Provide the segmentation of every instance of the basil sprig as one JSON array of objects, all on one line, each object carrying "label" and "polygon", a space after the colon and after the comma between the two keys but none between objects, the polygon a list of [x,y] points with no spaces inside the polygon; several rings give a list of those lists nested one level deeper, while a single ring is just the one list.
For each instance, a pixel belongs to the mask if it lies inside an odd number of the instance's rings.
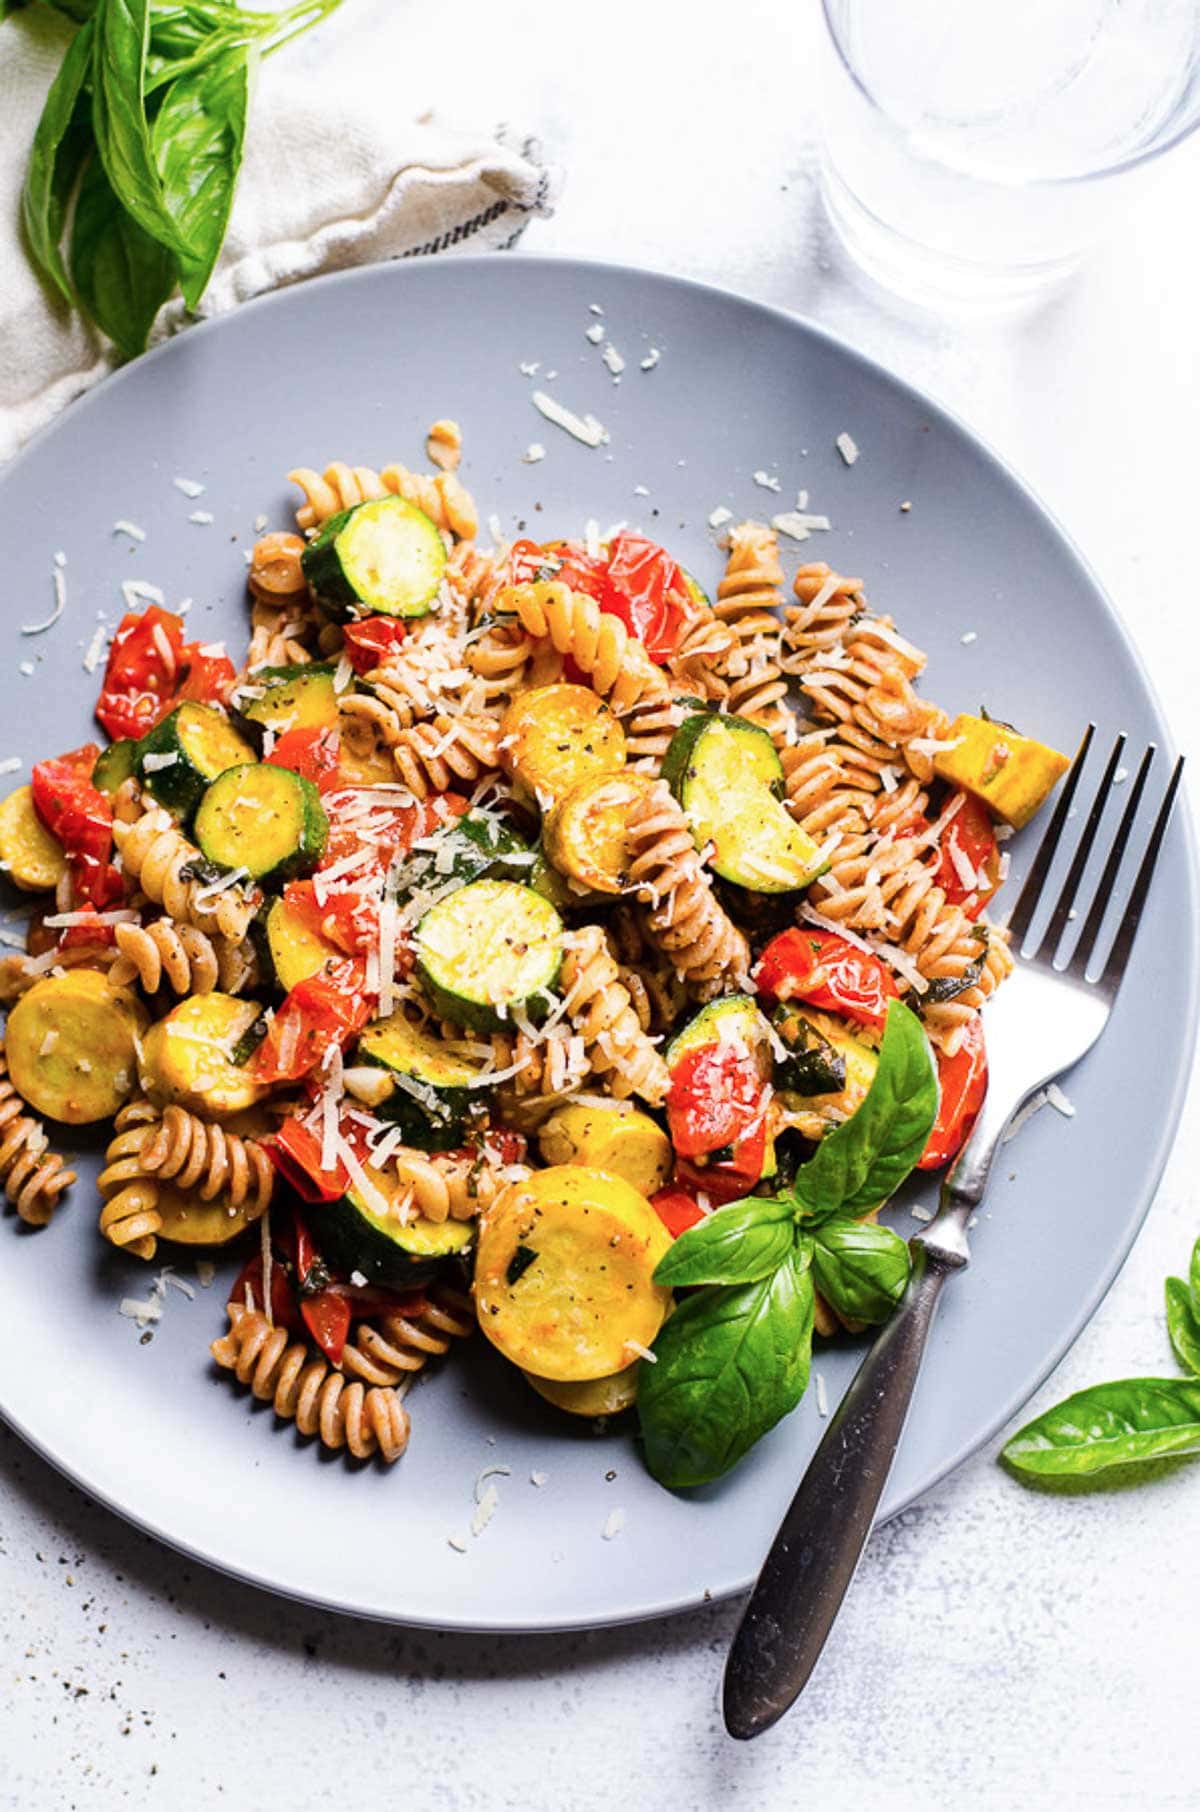
[{"label": "basil sprig", "polygon": [[[179,287],[188,308],[195,310],[212,274],[226,234],[242,160],[250,98],[258,61],[333,12],[342,0],[300,0],[281,11],[252,11],[224,0],[29,0],[65,15],[79,25],[48,94],[32,144],[21,206],[27,253],[47,285],[104,331],[124,358],[142,351],[160,305]],[[75,203],[69,251],[64,257],[63,241],[72,197]],[[10,0],[0,0],[0,23],[17,9]]]},{"label": "basil sprig", "polygon": [[1165,1281],[1167,1330],[1175,1356],[1187,1376],[1180,1378],[1135,1378],[1104,1383],[1081,1390],[1033,1419],[1008,1441],[1000,1457],[1023,1479],[1084,1478],[1117,1466],[1200,1453],[1200,1239],[1192,1251],[1189,1280],[1169,1276]]},{"label": "basil sprig", "polygon": [[655,1282],[671,1287],[703,1286],[681,1302],[654,1342],[655,1363],[644,1368],[639,1387],[639,1414],[647,1464],[659,1482],[674,1488],[704,1484],[724,1474],[801,1399],[809,1378],[816,1288],[847,1321],[874,1323],[887,1319],[905,1291],[910,1271],[909,1247],[894,1231],[859,1219],[893,1193],[921,1156],[936,1116],[939,1096],[932,1056],[920,1023],[905,1005],[892,1002],[873,1084],[854,1116],[828,1134],[788,1191],[772,1198],[745,1198],[720,1209],[677,1238],[656,1269]]}]

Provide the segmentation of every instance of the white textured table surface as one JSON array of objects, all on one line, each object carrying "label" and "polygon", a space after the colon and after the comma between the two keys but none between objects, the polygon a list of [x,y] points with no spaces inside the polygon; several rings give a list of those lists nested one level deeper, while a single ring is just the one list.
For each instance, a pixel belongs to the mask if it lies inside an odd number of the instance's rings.
[{"label": "white textured table surface", "polygon": [[[736,1605],[623,1631],[524,1639],[448,1637],[374,1627],[280,1602],[182,1562],[87,1502],[7,1433],[0,1436],[0,1805],[13,1808],[382,1805],[435,1808],[784,1808],[829,1802],[861,1808],[1194,1807],[1200,1802],[1194,1659],[1200,1604],[1195,1538],[1200,1469],[1183,1466],[1141,1487],[1065,1497],[1023,1491],[994,1464],[998,1441],[874,1541],[816,1680],[788,1722],[747,1748],[721,1732],[715,1694]],[[863,292],[827,239],[812,192],[807,153],[809,8],[782,0],[578,4],[474,0],[418,10],[398,0],[348,0],[341,19],[296,54],[334,57],[330,80],[352,71],[354,54],[393,60],[403,107],[507,121],[540,134],[570,177],[557,219],[529,230],[528,250],[615,258],[709,279],[816,318],[968,418],[1032,483],[1090,558],[1129,621],[1184,748],[1189,748],[1200,681],[1194,624],[1199,254],[1194,229],[1200,143],[1165,165],[1157,192],[1067,296],[1020,326],[959,326],[906,317]],[[1110,1297],[1037,1402],[1108,1376],[1170,1370],[1161,1313],[1161,1276],[1182,1268],[1199,1225],[1200,1130],[1194,1101],[1145,1231]]]}]

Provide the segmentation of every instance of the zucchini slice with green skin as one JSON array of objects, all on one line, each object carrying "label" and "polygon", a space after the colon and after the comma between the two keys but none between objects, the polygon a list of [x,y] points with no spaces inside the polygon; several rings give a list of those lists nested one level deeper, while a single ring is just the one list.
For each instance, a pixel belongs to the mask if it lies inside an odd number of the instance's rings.
[{"label": "zucchini slice with green skin", "polygon": [[361,504],[331,516],[301,556],[301,567],[315,598],[331,614],[342,621],[374,614],[411,619],[429,614],[444,574],[447,555],[439,529],[425,513],[399,497],[390,496]]},{"label": "zucchini slice with green skin", "polygon": [[788,1048],[788,1056],[775,1064],[776,1087],[799,1095],[814,1096],[837,1092],[846,1086],[846,1055],[819,1026],[793,1003],[781,1003],[774,1011],[771,1022],[778,1036]]},{"label": "zucchini slice with green skin", "polygon": [[[811,1033],[832,1049],[842,1080],[826,1092],[813,1092],[785,1080],[786,1065],[777,1072],[779,1099],[788,1114],[789,1124],[806,1139],[819,1140],[835,1125],[851,1117],[864,1100],[874,1078],[879,1062],[878,1051],[860,1035],[861,1028],[852,1027],[840,1018],[797,1002],[780,1009],[807,1023]],[[783,1033],[787,1042],[791,1043],[795,1034]],[[776,1027],[782,1032],[777,1016]]]},{"label": "zucchini slice with green skin", "polygon": [[320,860],[328,836],[328,821],[315,786],[307,779],[279,766],[253,762],[229,769],[207,788],[197,811],[193,828],[204,858],[227,870],[243,869],[255,880],[280,884],[310,872]]},{"label": "zucchini slice with green skin", "polygon": [[449,822],[438,835],[438,850],[429,854],[438,879],[455,879],[467,884],[483,878],[526,881],[536,860],[527,842],[499,817],[485,811],[471,811]]},{"label": "zucchini slice with green skin", "polygon": [[[441,1265],[467,1251],[474,1239],[474,1224],[451,1219],[438,1223],[419,1217],[405,1223],[392,1214],[381,1212],[377,1203],[353,1188],[344,1197],[319,1209],[310,1209],[314,1233],[323,1256],[339,1271],[348,1274],[356,1270],[370,1282],[401,1287],[419,1284],[435,1274]],[[367,1177],[378,1190],[380,1203],[390,1196],[388,1179],[368,1168]]]},{"label": "zucchini slice with green skin", "polygon": [[770,1079],[772,1058],[770,1028],[756,1002],[748,996],[730,995],[719,999],[702,1008],[675,1037],[666,1049],[665,1062],[672,1071],[684,1058],[703,1046],[717,1044],[736,1045],[748,1051],[757,1059],[764,1082]]},{"label": "zucchini slice with green skin", "polygon": [[483,880],[461,888],[430,908],[418,925],[415,940],[418,976],[436,1009],[446,1018],[475,1030],[497,1030],[510,1023],[513,1008],[536,1020],[544,1017],[550,1008],[563,957],[563,923],[554,907],[531,888],[507,881]]},{"label": "zucchini slice with green skin", "polygon": [[333,730],[338,725],[338,704],[333,682],[335,668],[327,662],[260,669],[242,691],[245,701],[240,707],[240,717],[259,731],[269,728],[279,736],[292,729]]},{"label": "zucchini slice with green skin", "polygon": [[782,765],[768,734],[758,726],[733,715],[708,713],[687,719],[672,738],[661,772],[688,815],[697,848],[714,847],[709,866],[722,878],[741,887],[765,894],[791,893],[807,887],[827,866],[815,841],[791,817],[778,797],[783,785]]},{"label": "zucchini slice with green skin", "polygon": [[328,961],[343,959],[345,952],[317,932],[281,898],[273,902],[266,913],[265,938],[266,950],[277,985],[285,995],[299,983],[320,972]]},{"label": "zucchini slice with green skin", "polygon": [[92,783],[108,796],[112,796],[136,771],[139,742],[137,738],[122,738],[110,745],[97,759],[92,776]]},{"label": "zucchini slice with green skin", "polygon": [[181,821],[191,817],[209,784],[229,769],[254,760],[254,751],[219,709],[195,702],[185,702],[174,709],[136,744],[135,768],[145,791]]},{"label": "zucchini slice with green skin", "polygon": [[449,1052],[444,1040],[432,1036],[400,1011],[369,1026],[358,1041],[355,1061],[384,1069],[399,1079],[391,1094],[376,1106],[377,1117],[401,1126],[406,1144],[425,1150],[440,1151],[462,1147],[479,1108],[483,1091],[471,1087],[478,1079],[478,1066]]}]

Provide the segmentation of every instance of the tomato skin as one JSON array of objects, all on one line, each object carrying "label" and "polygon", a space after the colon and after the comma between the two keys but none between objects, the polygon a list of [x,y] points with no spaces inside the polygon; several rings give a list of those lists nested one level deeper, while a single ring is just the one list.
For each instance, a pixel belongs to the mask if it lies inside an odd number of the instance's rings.
[{"label": "tomato skin", "polygon": [[662,547],[642,536],[621,530],[610,544],[607,571],[608,585],[602,608],[621,617],[628,629],[641,640],[652,660],[662,663],[674,651],[688,613],[688,590],[682,570]]},{"label": "tomato skin", "polygon": [[284,1121],[270,1138],[264,1141],[268,1156],[275,1168],[302,1199],[311,1204],[324,1203],[339,1199],[350,1185],[349,1172],[338,1158],[332,1171],[323,1170],[321,1163],[321,1144],[314,1134],[296,1118]]},{"label": "tomato skin", "polygon": [[688,1052],[673,1068],[666,1104],[670,1137],[677,1156],[688,1158],[702,1157],[729,1146],[739,1147],[753,1122],[762,1120],[764,1087],[755,1058],[750,1052],[735,1045],[713,1042]]},{"label": "tomato skin", "polygon": [[236,669],[227,655],[203,653],[203,644],[192,642],[182,646],[182,658],[187,666],[186,676],[170,701],[171,707],[182,701],[225,705],[236,678]]},{"label": "tomato skin", "polygon": [[[109,654],[103,685],[94,713],[111,738],[140,737],[168,713],[179,681],[184,648],[182,619],[153,604],[142,613],[127,613],[119,626]],[[162,653],[165,644],[170,659]]]},{"label": "tomato skin", "polygon": [[[296,985],[286,996],[254,1058],[253,1069],[256,1080],[265,1083],[299,1080],[310,1073],[324,1058],[332,1044],[343,1046],[368,1023],[372,1009],[365,990],[365,964],[349,959],[332,964]],[[292,1056],[286,1063],[281,1056],[292,1027],[298,1028]]]},{"label": "tomato skin", "polygon": [[746,1169],[733,1162],[716,1162],[700,1165],[681,1158],[677,1159],[674,1172],[674,1185],[696,1194],[703,1194],[714,1204],[721,1206],[752,1193],[761,1177],[762,1164],[765,1153],[765,1129],[756,1162],[748,1152]]},{"label": "tomato skin", "polygon": [[706,1218],[704,1212],[690,1193],[685,1189],[672,1185],[660,1191],[650,1198],[650,1204],[672,1237],[677,1238],[683,1233]]},{"label": "tomato skin", "polygon": [[[271,1313],[274,1324],[290,1332],[299,1333],[303,1325],[290,1282],[282,1264],[277,1262],[271,1268]],[[260,1251],[247,1260],[230,1291],[229,1302],[241,1305],[245,1302],[248,1289],[253,1307],[261,1312],[264,1306],[263,1273],[263,1259]]]},{"label": "tomato skin", "polygon": [[[40,820],[62,845],[69,863],[73,897],[77,905],[102,911],[124,898],[124,884],[120,873],[111,862],[113,813],[110,799],[92,784],[91,777],[100,752],[97,744],[89,743],[62,756],[35,763],[31,778],[33,804]],[[60,941],[67,944],[113,942],[112,926],[69,927]]]},{"label": "tomato skin", "polygon": [[[973,794],[961,793],[962,803],[943,832],[935,882],[945,892],[948,903],[961,905],[970,919],[977,917],[999,885],[999,852],[993,820],[986,805]],[[965,888],[952,852],[956,848],[964,855],[977,875],[981,870],[989,879],[986,887]]]},{"label": "tomato skin", "polygon": [[336,735],[328,730],[294,728],[279,736],[266,760],[268,764],[284,767],[311,781],[323,793],[336,790],[341,786],[338,771],[338,751]]},{"label": "tomato skin", "polygon": [[988,1075],[985,1036],[981,1018],[977,1015],[968,1022],[962,1043],[953,1057],[937,1054],[940,1094],[939,1111],[924,1152],[917,1165],[917,1169],[930,1170],[941,1168],[957,1155],[969,1136],[987,1091]]},{"label": "tomato skin", "polygon": [[354,671],[361,675],[374,670],[395,653],[407,636],[407,628],[402,620],[383,616],[371,616],[344,626],[343,633],[345,653]]},{"label": "tomato skin", "polygon": [[844,1016],[873,1029],[884,1028],[889,1000],[898,998],[898,988],[884,964],[875,956],[862,952],[839,935],[817,927],[804,926],[783,931],[766,946],[753,974],[758,992],[780,1001],[797,999]]}]

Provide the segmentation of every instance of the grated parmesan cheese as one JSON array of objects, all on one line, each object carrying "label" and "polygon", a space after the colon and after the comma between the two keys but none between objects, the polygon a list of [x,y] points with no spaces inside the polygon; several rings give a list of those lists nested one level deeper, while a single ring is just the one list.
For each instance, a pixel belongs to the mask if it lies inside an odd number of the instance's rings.
[{"label": "grated parmesan cheese", "polygon": [[172,480],[175,488],[188,498],[193,499],[203,495],[206,487],[202,484],[185,477],[177,476]]},{"label": "grated parmesan cheese", "polygon": [[1052,1082],[1047,1086],[1046,1095],[1048,1104],[1064,1117],[1069,1118],[1075,1117],[1076,1110],[1073,1104],[1056,1082]]},{"label": "grated parmesan cheese", "polygon": [[47,617],[39,622],[20,626],[20,634],[25,635],[34,635],[43,633],[53,627],[62,615],[67,601],[66,586],[63,571],[65,556],[60,561],[57,555],[52,570],[52,578],[55,600],[53,608]]},{"label": "grated parmesan cheese", "polygon": [[538,442],[531,442],[522,457],[522,463],[538,463],[546,457],[546,449],[544,445]]},{"label": "grated parmesan cheese", "polygon": [[542,416],[553,424],[561,428],[585,445],[593,449],[608,442],[610,437],[603,424],[589,413],[581,417],[555,400],[544,391],[534,390],[531,400]]},{"label": "grated parmesan cheese", "polygon": [[816,1404],[819,1415],[824,1418],[828,1416],[829,1408],[824,1375],[815,1369],[813,1374]]},{"label": "grated parmesan cheese", "polygon": [[592,345],[598,345],[604,339],[605,331],[602,322],[596,321],[589,325],[585,331],[585,337]]},{"label": "grated parmesan cheese", "polygon": [[640,362],[640,369],[644,371],[652,370],[659,363],[661,356],[660,349],[652,346],[647,354]]},{"label": "grated parmesan cheese", "polygon": [[622,1531],[626,1523],[626,1513],[623,1508],[616,1508],[611,1511],[606,1519],[601,1532],[602,1540],[611,1541]]},{"label": "grated parmesan cheese", "polygon": [[772,492],[778,493],[782,490],[781,481],[778,477],[773,476],[763,469],[759,469],[752,474],[753,482],[757,485]]},{"label": "grated parmesan cheese", "polygon": [[8,774],[19,770],[22,765],[22,758],[13,756],[0,761],[0,774]]},{"label": "grated parmesan cheese", "polygon": [[846,466],[853,466],[859,457],[859,447],[848,432],[843,431],[836,436],[835,445]]},{"label": "grated parmesan cheese", "polygon": [[608,342],[604,347],[602,354],[602,361],[610,373],[616,378],[625,370],[626,361],[612,343]]},{"label": "grated parmesan cheese", "polygon": [[112,533],[116,534],[121,533],[126,535],[135,542],[142,543],[147,539],[146,531],[131,521],[124,519],[119,519],[113,523]]}]

